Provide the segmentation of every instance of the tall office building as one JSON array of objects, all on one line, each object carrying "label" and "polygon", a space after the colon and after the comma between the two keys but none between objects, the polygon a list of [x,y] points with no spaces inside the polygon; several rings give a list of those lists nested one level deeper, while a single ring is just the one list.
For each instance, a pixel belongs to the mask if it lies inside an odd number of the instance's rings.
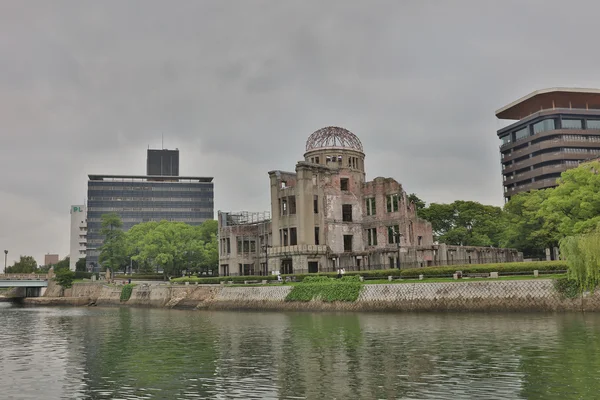
[{"label": "tall office building", "polygon": [[70,239],[70,270],[75,271],[77,261],[81,258],[86,257],[87,220],[86,205],[72,205],[70,211],[71,216]]},{"label": "tall office building", "polygon": [[553,88],[536,91],[496,111],[497,118],[517,121],[496,132],[501,141],[500,150],[505,200],[509,200],[512,195],[534,189],[543,189],[556,186],[556,181],[565,170],[579,166],[580,162],[600,156],[600,89]]},{"label": "tall office building", "polygon": [[103,238],[100,234],[101,224],[101,215],[109,213],[115,213],[121,216],[124,231],[139,223],[164,220],[182,222],[192,225],[198,225],[209,219],[213,219],[214,210],[213,201],[214,197],[212,177],[173,177],[166,180],[163,176],[89,175],[88,188],[87,227],[87,269],[97,271],[101,268],[98,262],[99,249],[103,242]]},{"label": "tall office building", "polygon": [[153,149],[148,149],[147,154],[147,170],[146,174],[150,176],[179,176],[179,150],[169,150],[163,149],[159,150]]}]

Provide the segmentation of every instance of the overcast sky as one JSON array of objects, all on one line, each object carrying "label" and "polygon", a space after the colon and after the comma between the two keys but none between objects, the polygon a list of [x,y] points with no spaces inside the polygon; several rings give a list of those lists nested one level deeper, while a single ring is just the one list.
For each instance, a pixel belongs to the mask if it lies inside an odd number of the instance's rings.
[{"label": "overcast sky", "polygon": [[9,264],[21,254],[34,255],[40,264],[45,253],[69,254],[69,205],[82,203],[86,196],[87,174],[144,174],[147,147],[161,148],[161,134],[165,134],[165,148],[180,148],[180,174],[215,177],[215,210],[269,210],[267,170],[293,170],[296,162],[302,159],[306,139],[313,131],[328,125],[342,126],[357,134],[364,144],[368,180],[378,176],[393,177],[428,202],[450,202],[460,198],[496,205],[503,204],[497,130],[506,124],[494,117],[495,110],[536,89],[559,86],[600,87],[600,56],[597,31],[600,3],[552,1],[351,1],[308,0],[168,1],[46,1],[0,0],[0,248],[9,250]]}]

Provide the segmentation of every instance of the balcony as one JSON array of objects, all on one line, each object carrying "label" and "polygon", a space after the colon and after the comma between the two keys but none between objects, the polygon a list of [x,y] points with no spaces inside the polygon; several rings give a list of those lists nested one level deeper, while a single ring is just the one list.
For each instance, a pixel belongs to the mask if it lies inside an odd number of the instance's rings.
[{"label": "balcony", "polygon": [[569,169],[569,166],[563,163],[559,164],[551,165],[538,168],[515,175],[513,179],[507,179],[504,183],[505,186],[530,179],[534,177],[545,175],[553,173],[561,173]]},{"label": "balcony", "polygon": [[[554,139],[548,139],[514,151],[509,155],[505,155],[502,161],[504,163],[540,150],[550,149],[556,147],[571,147],[594,148],[600,148],[600,141],[595,141],[576,139],[567,140],[562,138],[558,138]],[[585,132],[594,132],[594,135],[600,135],[600,131],[574,131],[581,136],[586,136]],[[547,135],[539,134],[541,135],[528,137],[532,139],[538,139],[538,138],[552,135]],[[553,136],[555,131],[551,131]]]},{"label": "balcony", "polygon": [[558,178],[550,178],[546,179],[540,180],[528,184],[510,188],[505,192],[505,196],[513,196],[519,193],[524,192],[535,189],[543,189],[556,186],[556,182]]},{"label": "balcony", "polygon": [[508,166],[503,170],[503,174],[506,175],[517,170],[539,164],[543,162],[559,160],[571,160],[576,161],[585,160],[590,158],[594,158],[598,157],[598,154],[593,154],[586,152],[570,153],[559,151],[556,152],[543,154],[532,157],[526,160],[515,163],[512,165]]},{"label": "balcony", "polygon": [[552,136],[565,134],[568,135],[600,135],[600,130],[596,129],[555,129],[538,133],[515,141],[510,143],[504,144],[499,147],[501,152],[517,147],[525,143],[542,138]]},{"label": "balcony", "polygon": [[328,253],[328,245],[295,245],[293,246],[275,246],[268,249],[268,253],[269,257],[274,256],[283,256],[297,254],[322,255]]}]

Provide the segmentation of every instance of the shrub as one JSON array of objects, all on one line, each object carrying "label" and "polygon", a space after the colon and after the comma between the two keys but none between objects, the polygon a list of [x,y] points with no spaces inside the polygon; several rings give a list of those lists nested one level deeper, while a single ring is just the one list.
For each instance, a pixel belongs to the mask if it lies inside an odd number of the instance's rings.
[{"label": "shrub", "polygon": [[75,271],[74,274],[74,278],[77,279],[91,279],[92,276],[95,275],[95,274],[91,272],[79,271]]},{"label": "shrub", "polygon": [[56,272],[54,280],[62,287],[66,289],[71,288],[74,280],[75,273],[67,268],[68,269],[61,269]]},{"label": "shrub", "polygon": [[567,264],[563,261],[547,261],[545,262],[531,262],[480,264],[454,265],[450,266],[416,268],[401,270],[400,276],[408,278],[416,278],[420,275],[429,276],[450,276],[457,271],[463,271],[463,273],[476,273],[497,272],[501,275],[510,275],[511,273],[528,272],[533,272],[534,270],[545,271],[558,271],[567,270]]},{"label": "shrub", "polygon": [[124,302],[129,300],[131,296],[133,288],[136,285],[132,284],[127,284],[123,286],[122,289],[120,297],[120,301]]},{"label": "shrub", "polygon": [[557,292],[566,298],[576,298],[582,291],[582,287],[577,280],[571,279],[565,277],[565,278],[554,279],[554,287]]},{"label": "shrub", "polygon": [[223,281],[226,282],[231,281],[235,283],[242,283],[245,281],[260,281],[264,280],[271,281],[277,281],[277,276],[273,275],[268,275],[266,276],[232,276],[210,277],[190,277],[172,278],[170,281],[174,283],[186,283],[184,282],[203,284],[218,284]]},{"label": "shrub", "polygon": [[313,300],[320,300],[326,302],[342,301],[347,302],[354,302],[358,297],[363,286],[360,281],[358,276],[339,279],[339,280],[321,276],[319,277],[306,277],[303,282],[293,287],[289,294],[286,297],[285,301],[291,302],[296,301],[307,302]]},{"label": "shrub", "polygon": [[114,278],[118,280],[119,279],[123,279],[128,280],[126,279],[139,280],[164,280],[164,278],[163,274],[134,274],[130,275],[115,275]]}]

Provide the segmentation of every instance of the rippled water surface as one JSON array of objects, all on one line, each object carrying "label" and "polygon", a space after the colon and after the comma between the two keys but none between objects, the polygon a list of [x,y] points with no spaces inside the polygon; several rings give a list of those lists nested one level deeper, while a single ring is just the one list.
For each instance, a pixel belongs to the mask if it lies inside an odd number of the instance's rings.
[{"label": "rippled water surface", "polygon": [[117,308],[22,308],[0,302],[0,399],[177,399],[196,398],[249,399],[253,398],[310,399],[596,399],[600,390],[600,316],[587,314],[377,314],[215,312]]}]

